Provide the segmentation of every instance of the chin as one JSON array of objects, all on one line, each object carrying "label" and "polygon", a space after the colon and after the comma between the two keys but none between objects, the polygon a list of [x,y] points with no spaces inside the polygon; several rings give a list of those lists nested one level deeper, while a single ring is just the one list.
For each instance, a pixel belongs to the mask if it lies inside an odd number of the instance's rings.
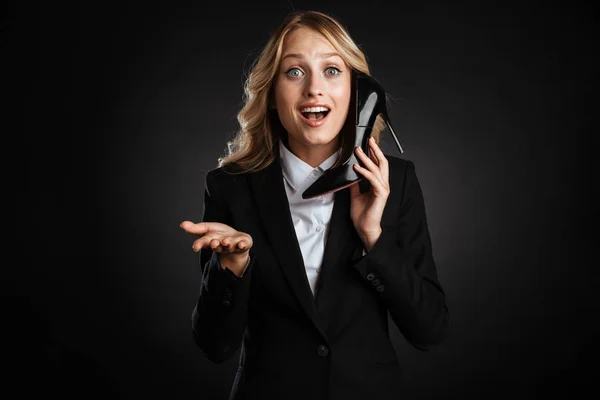
[{"label": "chin", "polygon": [[320,146],[329,145],[336,140],[336,136],[326,135],[328,136],[317,136],[314,135],[310,136],[305,136],[304,139],[305,144],[309,145]]},{"label": "chin", "polygon": [[336,140],[338,133],[332,133],[331,129],[326,127],[322,127],[322,129],[316,129],[306,130],[302,131],[302,135],[304,139],[309,142],[312,142],[320,144],[328,144],[332,141]]}]

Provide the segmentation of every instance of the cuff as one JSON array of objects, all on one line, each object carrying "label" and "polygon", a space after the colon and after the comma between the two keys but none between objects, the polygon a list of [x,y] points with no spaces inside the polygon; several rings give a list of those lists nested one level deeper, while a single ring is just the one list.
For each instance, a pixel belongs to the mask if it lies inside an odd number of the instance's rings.
[{"label": "cuff", "polygon": [[390,263],[390,255],[395,253],[390,249],[395,246],[394,239],[395,237],[393,229],[388,229],[384,228],[380,237],[369,253],[363,247],[363,256],[355,261],[353,266],[366,281],[370,283],[377,292],[384,292],[387,286],[387,280],[380,274],[388,269],[385,266]]},{"label": "cuff", "polygon": [[248,269],[249,264],[250,266],[251,259],[251,255],[250,253],[246,264],[239,277],[231,270],[227,267],[223,268],[220,263],[218,256],[217,259],[217,263],[220,269],[221,269],[235,280],[238,280],[244,277],[244,275]]}]

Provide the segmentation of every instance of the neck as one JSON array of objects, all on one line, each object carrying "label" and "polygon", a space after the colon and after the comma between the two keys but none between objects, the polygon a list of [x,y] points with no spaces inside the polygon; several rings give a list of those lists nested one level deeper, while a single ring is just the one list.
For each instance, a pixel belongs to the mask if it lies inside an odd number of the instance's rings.
[{"label": "neck", "polygon": [[297,157],[312,167],[316,168],[335,153],[339,149],[338,140],[336,140],[324,145],[303,146],[296,142],[292,141],[288,141],[288,143],[284,143],[289,150]]}]

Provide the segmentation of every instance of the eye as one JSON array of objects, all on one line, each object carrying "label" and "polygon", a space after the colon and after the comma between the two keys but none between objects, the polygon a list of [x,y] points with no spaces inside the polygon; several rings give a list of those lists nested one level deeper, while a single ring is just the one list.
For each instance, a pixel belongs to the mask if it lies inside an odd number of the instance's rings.
[{"label": "eye", "polygon": [[293,67],[286,71],[286,75],[290,76],[291,77],[299,77],[303,75],[304,74],[299,68]]},{"label": "eye", "polygon": [[340,75],[341,71],[339,68],[335,67],[327,67],[325,71],[327,75],[332,76]]}]

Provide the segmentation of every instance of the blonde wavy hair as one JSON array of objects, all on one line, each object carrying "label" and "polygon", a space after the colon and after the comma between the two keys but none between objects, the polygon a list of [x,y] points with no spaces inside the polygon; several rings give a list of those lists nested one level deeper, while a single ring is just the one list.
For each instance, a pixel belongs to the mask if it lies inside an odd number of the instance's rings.
[{"label": "blonde wavy hair", "polygon": [[[267,43],[253,63],[244,85],[244,104],[237,116],[239,129],[233,139],[227,141],[227,154],[218,158],[218,167],[224,167],[231,164],[236,166],[232,173],[256,172],[265,168],[273,162],[278,153],[278,140],[288,140],[275,109],[270,111],[269,106],[272,102],[273,83],[279,68],[284,40],[288,34],[302,27],[312,29],[327,39],[337,51],[343,60],[353,71],[358,71],[370,76],[370,70],[365,54],[353,40],[344,26],[334,18],[324,13],[316,11],[295,11],[288,14],[270,37]],[[334,167],[342,163],[353,152],[354,140],[346,140],[342,134],[339,141],[343,151]],[[375,140],[379,143],[379,136],[385,125],[380,115],[376,121],[372,133]]]}]

